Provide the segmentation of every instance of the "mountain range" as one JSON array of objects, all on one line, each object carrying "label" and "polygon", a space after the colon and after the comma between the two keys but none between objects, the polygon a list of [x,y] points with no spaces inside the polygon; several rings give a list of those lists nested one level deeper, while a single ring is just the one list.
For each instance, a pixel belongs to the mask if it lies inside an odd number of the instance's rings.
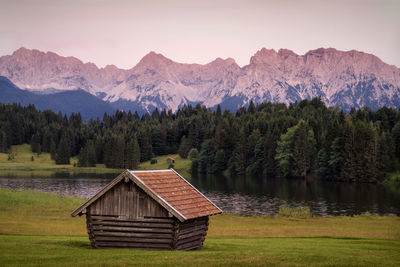
[{"label": "mountain range", "polygon": [[[290,50],[282,49],[278,51],[262,48],[251,57],[248,65],[241,67],[231,58],[224,59],[218,58],[207,64],[188,64],[178,63],[152,51],[143,57],[137,65],[127,70],[111,65],[101,68],[92,63],[84,63],[75,57],[63,57],[51,52],[43,52],[33,49],[20,48],[10,55],[0,57],[0,75],[10,80],[21,91],[16,91],[20,95],[25,92],[30,94],[23,99],[36,105],[36,101],[65,94],[72,98],[80,98],[71,109],[76,109],[80,103],[94,109],[103,110],[95,113],[111,112],[115,109],[137,111],[141,113],[155,109],[170,109],[174,111],[185,104],[202,104],[212,108],[219,104],[225,109],[235,110],[241,106],[245,106],[252,100],[256,103],[267,101],[289,103],[319,96],[329,106],[338,105],[347,111],[352,107],[358,108],[366,106],[375,109],[385,106],[400,108],[400,68],[382,62],[377,56],[357,51],[340,51],[333,48],[321,48],[299,55]],[[13,98],[9,90],[6,96],[0,84],[0,101]],[[56,107],[60,103],[54,100]],[[87,105],[84,101],[89,101],[91,105]]]}]

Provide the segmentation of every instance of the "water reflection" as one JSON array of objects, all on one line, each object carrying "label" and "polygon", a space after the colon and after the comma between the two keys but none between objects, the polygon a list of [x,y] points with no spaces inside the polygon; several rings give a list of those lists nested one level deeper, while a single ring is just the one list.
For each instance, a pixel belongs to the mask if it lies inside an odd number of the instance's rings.
[{"label": "water reflection", "polygon": [[293,207],[300,206],[309,206],[313,214],[321,216],[334,215],[352,215],[367,212],[379,214],[383,215],[392,214],[400,215],[400,195],[388,189],[381,185],[371,184],[358,184],[318,181],[310,181],[290,179],[262,179],[243,177],[229,178],[221,176],[217,177],[194,177],[191,182],[224,210],[242,215],[263,214],[268,213],[272,215],[276,215],[280,205],[288,205]]},{"label": "water reflection", "polygon": [[[384,215],[391,214],[400,215],[400,196],[381,185],[369,184],[354,184],[316,181],[310,182],[299,180],[277,179],[259,179],[238,177],[231,179],[220,176],[218,177],[193,177],[191,182],[210,199],[226,212],[242,215],[267,214],[274,215],[278,214],[279,206],[285,204],[293,207],[298,206],[309,206],[313,214],[318,216],[337,215],[350,215],[368,212]],[[78,196],[87,198],[92,196],[119,174],[64,174],[56,174],[51,178],[0,178],[0,187],[19,189],[37,190],[56,193],[62,195]]]}]

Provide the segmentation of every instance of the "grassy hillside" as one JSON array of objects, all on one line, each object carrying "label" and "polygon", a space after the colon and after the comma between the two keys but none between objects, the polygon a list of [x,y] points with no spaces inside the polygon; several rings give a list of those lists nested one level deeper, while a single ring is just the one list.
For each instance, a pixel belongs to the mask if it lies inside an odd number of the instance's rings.
[{"label": "grassy hillside", "polygon": [[191,165],[191,161],[188,159],[181,158],[178,154],[170,154],[172,155],[167,155],[156,157],[157,162],[156,164],[152,164],[148,161],[141,163],[139,167],[140,170],[164,169],[168,169],[168,168],[170,164],[166,162],[167,158],[171,158],[175,159],[175,162],[172,167],[184,177],[186,178],[190,178],[191,176],[189,172]]},{"label": "grassy hillside", "polygon": [[[41,153],[39,157],[37,154],[32,152],[29,144],[20,145],[12,146],[10,150],[10,154],[12,155],[12,159],[9,160],[9,154],[5,153],[0,153],[0,169],[11,169],[15,170],[19,169],[24,170],[46,169],[63,168],[67,168],[72,167],[75,162],[77,162],[77,159],[72,159],[70,165],[56,165],[54,160],[52,160],[49,153]],[[31,160],[33,156],[33,161]]]},{"label": "grassy hillside", "polygon": [[116,249],[109,250],[91,249],[86,232],[85,217],[71,218],[69,213],[82,203],[84,199],[57,196],[52,194],[30,191],[16,191],[0,189],[0,265],[40,265],[63,266],[111,265],[115,266],[136,265],[196,266],[229,265],[255,266],[260,265],[297,266],[398,266],[400,259],[400,218],[368,216],[345,217],[311,218],[303,219],[260,216],[243,217],[226,214],[211,217],[209,231],[204,248],[194,251],[151,251]]},{"label": "grassy hillside", "polygon": [[29,144],[25,144],[21,145],[16,145],[11,147],[10,153],[13,157],[9,160],[9,153],[0,153],[0,171],[4,173],[5,172],[22,172],[27,171],[32,174],[38,173],[38,174],[42,173],[58,171],[68,171],[97,172],[115,172],[115,170],[106,168],[103,164],[99,164],[94,167],[74,167],[78,161],[78,158],[76,157],[71,158],[70,164],[60,165],[56,165],[54,160],[51,159],[50,154],[44,152],[39,155],[33,153]]}]

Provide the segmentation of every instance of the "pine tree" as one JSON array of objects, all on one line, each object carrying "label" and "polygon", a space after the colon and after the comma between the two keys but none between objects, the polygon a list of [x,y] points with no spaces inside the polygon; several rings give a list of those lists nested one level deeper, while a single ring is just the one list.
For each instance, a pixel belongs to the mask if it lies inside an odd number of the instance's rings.
[{"label": "pine tree", "polygon": [[133,141],[133,163],[132,168],[135,169],[139,166],[140,160],[141,155],[140,148],[138,141],[135,134]]},{"label": "pine tree", "polygon": [[5,132],[4,131],[0,131],[0,152],[2,153],[6,153],[8,149],[7,142],[7,137]]},{"label": "pine tree", "polygon": [[231,170],[231,174],[235,174],[241,176],[245,176],[246,172],[247,164],[247,149],[246,142],[247,142],[245,133],[243,128],[241,128],[236,144],[235,150],[233,151],[231,165],[231,169],[233,166],[233,173]]},{"label": "pine tree", "polygon": [[189,134],[188,138],[189,138],[190,147],[193,147],[199,149],[202,142],[202,129],[201,124],[198,118],[196,117],[195,117],[191,120],[189,130]]},{"label": "pine tree", "polygon": [[277,125],[273,123],[272,127],[268,127],[268,128],[265,139],[264,148],[264,170],[263,172],[265,177],[275,177],[277,174],[277,169],[278,163],[276,159],[275,158],[276,156],[277,146],[280,136],[279,130]]},{"label": "pine tree", "polygon": [[111,159],[110,164],[112,168],[124,168],[125,164],[125,144],[124,139],[122,136],[118,135],[113,135],[112,138],[111,145],[112,143]]},{"label": "pine tree", "polygon": [[329,157],[324,147],[321,149],[320,149],[317,155],[317,172],[319,176],[320,177],[324,179],[328,178],[329,176],[330,171],[329,164]]},{"label": "pine tree", "polygon": [[191,173],[195,175],[196,174],[199,172],[198,167],[198,157],[199,153],[197,149],[196,148],[192,148],[189,152],[188,157],[191,161]]},{"label": "pine tree", "polygon": [[55,159],[57,165],[58,164],[70,164],[70,149],[69,145],[68,138],[66,135],[63,135],[57,148],[57,151]]},{"label": "pine tree", "polygon": [[220,149],[215,153],[215,155],[214,162],[212,166],[212,173],[216,174],[220,174],[221,173],[226,169],[226,165],[227,163],[224,150]]},{"label": "pine tree", "polygon": [[379,177],[383,177],[385,174],[393,171],[395,161],[393,140],[389,133],[387,132],[383,132],[379,138],[378,141],[377,162],[377,166],[379,173]]},{"label": "pine tree", "polygon": [[201,149],[199,153],[198,159],[199,167],[199,172],[202,173],[211,173],[213,172],[212,167],[212,165],[214,161],[214,147],[213,140],[211,139],[206,139],[202,144]]},{"label": "pine tree", "polygon": [[95,144],[93,140],[89,140],[87,144],[87,165],[90,167],[95,167],[96,165],[97,160],[96,155]]},{"label": "pine tree", "polygon": [[88,150],[86,145],[84,148],[83,146],[79,154],[78,161],[78,166],[81,167],[87,167],[88,165]]},{"label": "pine tree", "polygon": [[396,123],[392,130],[392,137],[395,149],[395,154],[396,158],[400,160],[400,121]]},{"label": "pine tree", "polygon": [[153,151],[152,146],[151,135],[149,134],[149,130],[150,129],[146,128],[139,131],[139,135],[138,139],[140,147],[141,155],[140,161],[142,162],[145,161],[150,160],[153,156]]},{"label": "pine tree", "polygon": [[31,141],[30,145],[31,143],[31,149],[33,153],[35,153],[40,154],[41,152],[41,148],[40,144],[41,142],[40,138],[41,139],[39,135],[38,134],[34,134],[32,137]]},{"label": "pine tree", "polygon": [[180,145],[179,147],[178,154],[183,158],[187,158],[190,149],[190,145],[189,142],[186,137],[187,136],[183,136],[181,139]]},{"label": "pine tree", "polygon": [[56,146],[56,145],[53,139],[51,139],[50,142],[50,156],[52,160],[55,160],[57,151]]},{"label": "pine tree", "polygon": [[288,177],[293,176],[293,146],[295,135],[297,130],[297,126],[292,126],[294,127],[289,128],[285,134],[281,135],[280,141],[278,141],[276,157],[275,158],[278,162],[280,173],[282,177]]},{"label": "pine tree", "polygon": [[297,127],[294,139],[293,147],[293,151],[294,175],[296,176],[305,178],[312,168],[313,159],[315,148],[316,143],[314,137],[313,131],[309,128],[306,122],[302,120],[295,126]]},{"label": "pine tree", "polygon": [[253,177],[257,177],[263,174],[264,158],[264,145],[265,141],[263,137],[260,137],[254,148],[254,158],[252,163],[247,167],[246,172],[249,176]]},{"label": "pine tree", "polygon": [[355,150],[355,130],[353,124],[350,122],[346,122],[346,125],[344,135],[344,151],[343,156],[344,154],[343,161],[340,176],[341,179],[352,181],[356,181],[356,159],[357,153]]},{"label": "pine tree", "polygon": [[95,139],[95,147],[96,159],[96,163],[104,163],[104,156],[105,146],[103,138],[101,136],[97,136]]},{"label": "pine tree", "polygon": [[140,150],[139,145],[135,134],[130,139],[126,147],[126,163],[125,168],[131,169],[135,169],[138,167],[140,160]]}]

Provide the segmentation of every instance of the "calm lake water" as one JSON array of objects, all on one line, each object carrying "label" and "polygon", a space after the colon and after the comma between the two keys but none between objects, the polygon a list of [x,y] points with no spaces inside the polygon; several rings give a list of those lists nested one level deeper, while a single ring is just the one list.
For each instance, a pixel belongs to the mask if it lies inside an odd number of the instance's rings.
[{"label": "calm lake water", "polygon": [[[299,206],[309,206],[313,214],[318,216],[337,215],[352,215],[367,212],[383,215],[394,214],[400,216],[400,194],[390,190],[382,185],[368,184],[355,184],[317,181],[309,182],[301,180],[273,179],[259,180],[247,178],[230,179],[222,177],[195,177],[190,182],[195,186],[225,212],[243,215],[265,214],[276,215],[280,205]],[[58,174],[51,178],[0,178],[0,187],[16,189],[24,189],[37,190],[56,193],[65,196],[78,196],[87,198],[92,196],[113,179],[118,174],[89,174],[81,175]]]}]

